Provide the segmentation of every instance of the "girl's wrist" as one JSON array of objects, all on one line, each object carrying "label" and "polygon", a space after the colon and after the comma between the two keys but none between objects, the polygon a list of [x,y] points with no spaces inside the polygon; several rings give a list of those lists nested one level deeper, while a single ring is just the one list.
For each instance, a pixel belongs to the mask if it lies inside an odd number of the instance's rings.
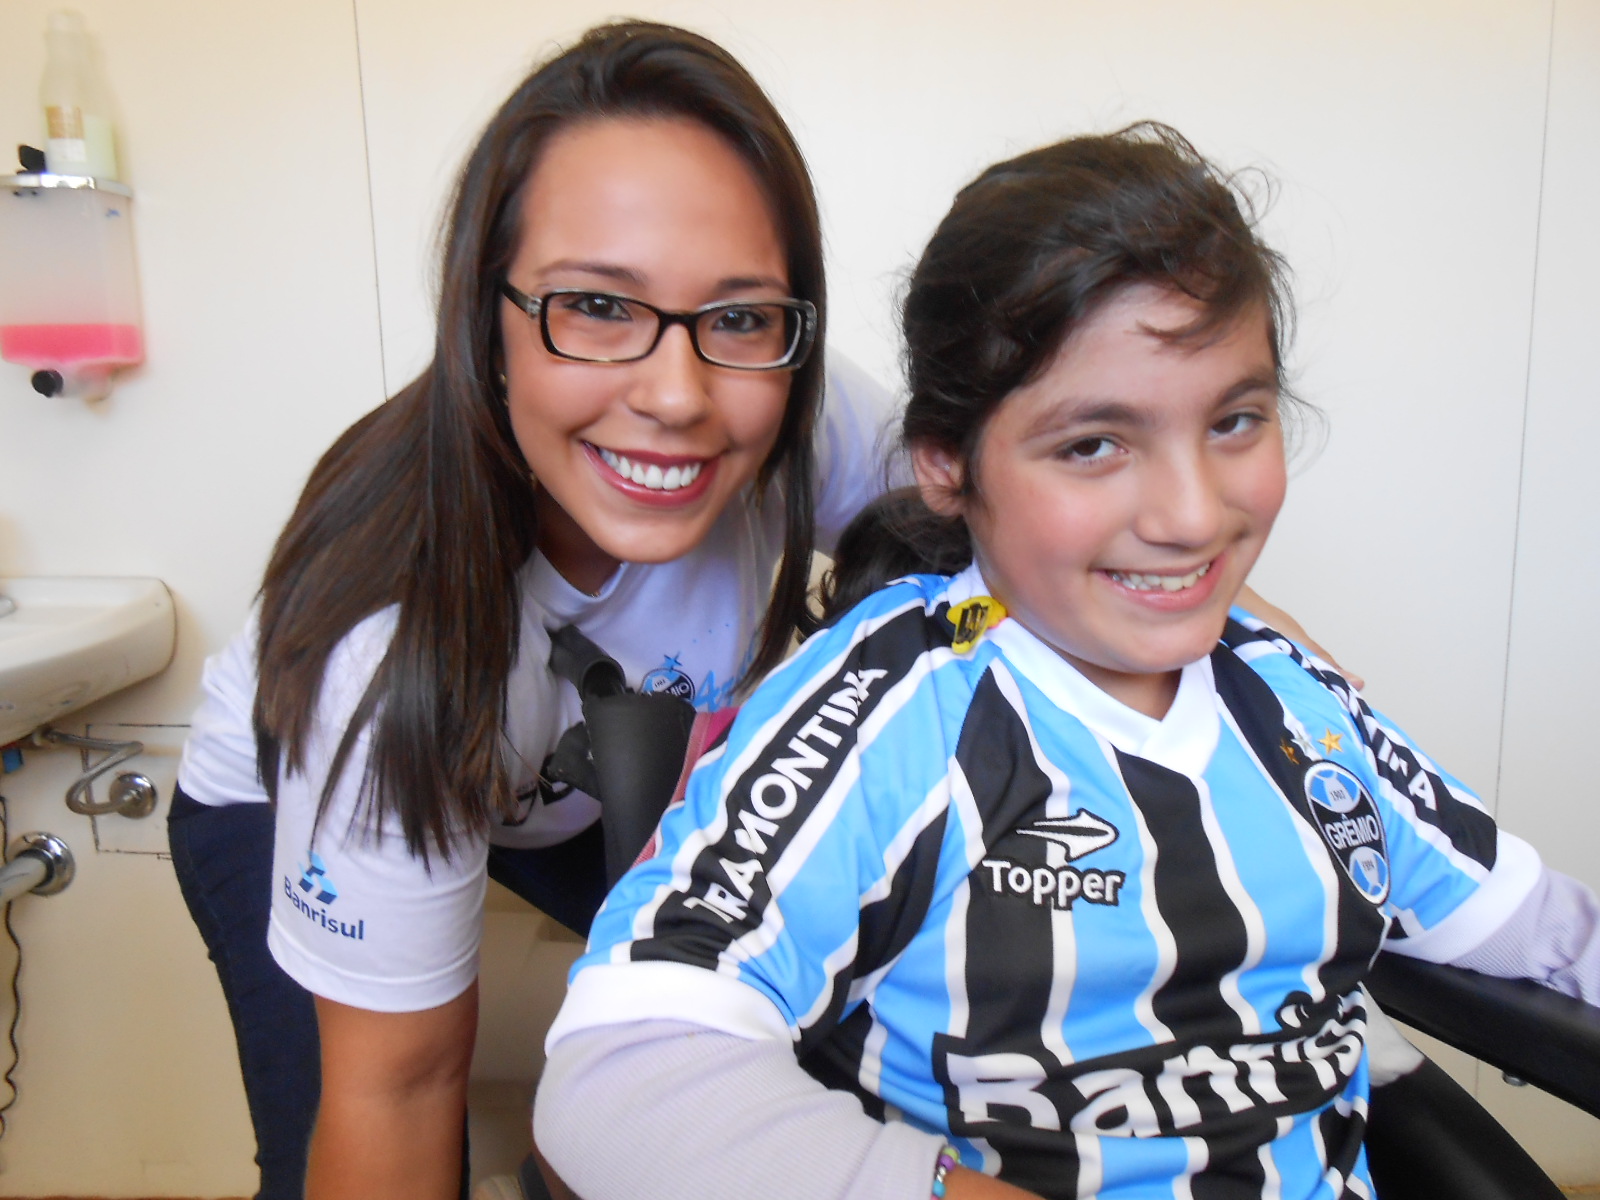
[{"label": "girl's wrist", "polygon": [[944,1200],[946,1192],[946,1183],[949,1173],[960,1164],[959,1151],[951,1144],[947,1142],[941,1146],[936,1159],[930,1194],[932,1200]]}]

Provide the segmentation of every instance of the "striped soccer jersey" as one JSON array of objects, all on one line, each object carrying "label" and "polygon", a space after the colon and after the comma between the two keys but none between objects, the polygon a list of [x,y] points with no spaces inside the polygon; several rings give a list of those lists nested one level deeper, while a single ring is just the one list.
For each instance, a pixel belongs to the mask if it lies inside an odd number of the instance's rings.
[{"label": "striped soccer jersey", "polygon": [[951,607],[983,592],[973,568],[951,579],[918,576],[883,590],[816,637],[759,688],[662,825],[660,853],[624,878],[595,923],[588,954],[577,963],[561,1029],[666,1016],[749,1036],[792,1037],[801,1065],[828,1085],[856,1092],[869,1112],[948,1134],[970,1165],[1048,1197],[1371,1197],[1361,1144],[1367,1093],[1363,975],[1381,946],[1444,962],[1492,934],[1532,886],[1539,860],[1326,667],[1237,609],[1215,653],[1185,669],[1172,710],[1158,722],[1115,703],[1013,620],[1002,620],[958,652]]}]

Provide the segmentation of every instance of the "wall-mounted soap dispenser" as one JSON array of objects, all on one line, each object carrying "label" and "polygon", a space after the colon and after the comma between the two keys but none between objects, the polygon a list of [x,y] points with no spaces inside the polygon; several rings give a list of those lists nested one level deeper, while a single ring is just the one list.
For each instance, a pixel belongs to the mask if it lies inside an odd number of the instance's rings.
[{"label": "wall-mounted soap dispenser", "polygon": [[52,14],[47,39],[50,55],[40,93],[49,137],[48,154],[22,147],[22,174],[0,177],[0,358],[32,369],[32,387],[44,395],[66,394],[97,400],[108,392],[112,370],[143,361],[143,341],[132,235],[131,190],[114,179],[117,168],[105,94],[81,17],[69,11]]},{"label": "wall-mounted soap dispenser", "polygon": [[109,390],[111,370],[143,361],[143,342],[131,228],[131,193],[125,186],[109,181],[40,172],[0,177],[0,358],[33,369],[33,388],[44,395],[69,394],[97,400]]}]

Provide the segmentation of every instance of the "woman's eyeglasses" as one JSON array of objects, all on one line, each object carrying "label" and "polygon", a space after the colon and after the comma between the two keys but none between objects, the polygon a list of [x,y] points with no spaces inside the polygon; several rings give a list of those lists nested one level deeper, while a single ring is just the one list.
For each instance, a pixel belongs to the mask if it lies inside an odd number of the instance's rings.
[{"label": "woman's eyeglasses", "polygon": [[684,325],[698,358],[713,365],[746,370],[794,369],[805,363],[815,339],[816,309],[810,302],[797,299],[721,302],[682,312],[666,311],[636,299],[588,289],[561,288],[533,297],[502,281],[501,292],[538,325],[547,351],[559,357],[593,363],[624,363],[643,359],[653,352],[669,325]]}]

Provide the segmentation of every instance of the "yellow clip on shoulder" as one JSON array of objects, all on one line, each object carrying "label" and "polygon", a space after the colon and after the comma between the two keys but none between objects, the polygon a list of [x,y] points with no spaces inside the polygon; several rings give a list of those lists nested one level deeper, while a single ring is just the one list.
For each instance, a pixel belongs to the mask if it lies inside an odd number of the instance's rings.
[{"label": "yellow clip on shoulder", "polygon": [[965,653],[972,649],[985,631],[1005,618],[1007,614],[1005,607],[997,600],[988,596],[978,596],[951,606],[946,617],[955,626],[956,634],[951,650],[959,654]]}]

